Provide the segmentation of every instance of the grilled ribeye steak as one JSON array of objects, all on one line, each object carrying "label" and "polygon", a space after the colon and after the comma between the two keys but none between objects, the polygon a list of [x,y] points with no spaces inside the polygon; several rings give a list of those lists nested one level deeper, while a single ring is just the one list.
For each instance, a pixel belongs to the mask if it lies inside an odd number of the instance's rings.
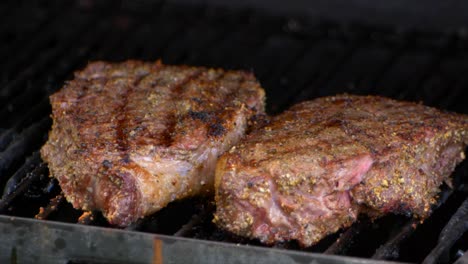
[{"label": "grilled ribeye steak", "polygon": [[269,125],[252,133],[220,158],[217,165],[215,177],[215,196],[217,207],[215,222],[221,227],[239,235],[260,239],[264,244],[288,240],[297,240],[302,246],[310,246],[325,236],[355,221],[362,208],[369,207],[379,214],[406,211],[425,217],[443,181],[447,179],[457,163],[464,159],[463,150],[468,141],[468,116],[446,113],[418,104],[393,100],[375,96],[362,96],[342,95],[322,98],[298,104],[278,116],[274,117]]},{"label": "grilled ribeye steak", "polygon": [[48,163],[52,176],[57,178],[67,199],[76,208],[87,210],[101,210],[112,225],[125,226],[139,218],[157,211],[172,201],[194,195],[212,192],[215,166],[218,156],[235,144],[244,135],[249,118],[264,112],[264,92],[252,74],[246,72],[183,66],[169,66],[158,63],[147,63],[135,61],[120,63],[95,62],[75,74],[75,78],[59,91],[51,96],[53,125],[47,142],[41,150],[42,157]]}]

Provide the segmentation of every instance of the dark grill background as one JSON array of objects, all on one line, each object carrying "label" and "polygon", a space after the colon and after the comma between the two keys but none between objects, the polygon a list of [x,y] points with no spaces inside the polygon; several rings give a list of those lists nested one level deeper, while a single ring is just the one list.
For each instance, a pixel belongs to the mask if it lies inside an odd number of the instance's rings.
[{"label": "dark grill background", "polygon": [[[272,114],[278,113],[296,102],[336,93],[377,94],[395,98],[422,102],[428,105],[462,113],[468,113],[468,38],[462,33],[440,33],[401,31],[388,27],[311,21],[305,18],[272,16],[250,9],[235,10],[205,5],[127,2],[112,8],[86,1],[64,3],[45,1],[32,4],[3,2],[0,6],[0,179],[0,190],[4,189],[0,205],[0,214],[33,217],[44,207],[38,217],[43,219],[103,226],[108,226],[100,214],[96,213],[78,219],[83,212],[72,209],[60,194],[60,188],[55,180],[49,178],[47,166],[42,163],[38,151],[46,139],[51,124],[48,95],[60,88],[66,80],[72,78],[73,71],[85,66],[88,61],[97,60],[119,61],[127,59],[155,60],[160,58],[165,64],[188,64],[252,70],[267,91],[267,111]],[[371,223],[365,218],[340,234],[331,235],[316,246],[301,250],[370,258],[416,262],[452,262],[468,249],[468,234],[464,234],[468,224],[468,165],[466,161],[456,169],[454,190],[444,187],[440,206],[436,206],[433,215],[415,229],[417,221],[405,216],[388,216]],[[211,222],[212,204],[204,199],[193,199],[174,203],[152,216],[145,218],[127,229],[164,234],[236,243],[260,245],[257,241],[250,241],[227,234],[215,228]],[[298,246],[293,242],[275,245],[275,247],[297,250]]]}]

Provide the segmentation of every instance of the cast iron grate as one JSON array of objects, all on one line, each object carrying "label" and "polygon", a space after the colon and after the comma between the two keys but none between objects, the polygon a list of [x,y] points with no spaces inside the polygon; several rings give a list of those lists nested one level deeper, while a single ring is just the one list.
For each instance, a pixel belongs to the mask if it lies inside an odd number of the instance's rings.
[{"label": "cast iron grate", "polygon": [[[110,8],[100,5],[93,5],[93,1],[43,3],[39,2],[32,6],[21,3],[2,3],[0,21],[0,119],[0,188],[4,189],[0,204],[1,214],[108,227],[102,216],[95,212],[85,214],[72,208],[65,200],[56,181],[48,177],[48,167],[42,163],[38,150],[45,141],[51,124],[48,95],[60,88],[65,80],[71,78],[73,70],[83,67],[88,61],[100,59],[114,61],[129,59],[155,60],[160,58],[167,64],[189,64],[253,70],[267,91],[269,113],[278,113],[294,103],[316,97],[344,92],[362,94],[376,94],[415,101],[457,112],[468,113],[466,101],[468,94],[468,40],[465,35],[452,33],[400,32],[388,28],[359,25],[340,25],[328,22],[312,23],[305,19],[267,16],[252,10],[232,10],[208,6],[179,5],[159,2],[142,6],[128,4]],[[441,204],[435,207],[433,215],[422,224],[408,217],[391,215],[372,222],[364,218],[348,229],[330,236],[311,248],[301,249],[294,243],[277,244],[273,247],[377,259],[432,263],[451,263],[468,250],[468,174],[468,165],[465,161],[456,170],[453,190],[447,187],[440,195]],[[161,211],[132,225],[127,229],[170,235],[227,242],[260,245],[259,241],[251,241],[222,232],[211,223],[211,214],[215,205],[205,199],[192,199],[174,203]]]}]

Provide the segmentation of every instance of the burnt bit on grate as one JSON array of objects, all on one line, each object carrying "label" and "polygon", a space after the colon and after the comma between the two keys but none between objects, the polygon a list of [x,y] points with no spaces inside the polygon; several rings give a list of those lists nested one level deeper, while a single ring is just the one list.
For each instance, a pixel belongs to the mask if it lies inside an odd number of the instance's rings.
[{"label": "burnt bit on grate", "polygon": [[47,219],[51,213],[52,214],[55,211],[59,209],[59,207],[64,201],[65,200],[63,195],[62,193],[58,195],[50,200],[49,204],[45,207],[41,207],[39,208],[39,212],[34,216],[36,219],[43,220]]}]

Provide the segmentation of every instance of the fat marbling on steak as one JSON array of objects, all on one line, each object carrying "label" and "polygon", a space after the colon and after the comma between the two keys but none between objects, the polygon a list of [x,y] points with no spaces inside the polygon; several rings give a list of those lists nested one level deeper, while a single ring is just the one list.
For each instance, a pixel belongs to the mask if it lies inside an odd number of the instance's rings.
[{"label": "fat marbling on steak", "polygon": [[397,101],[375,96],[340,95],[333,97],[326,97],[298,104],[272,119],[270,124],[252,133],[220,158],[217,165],[215,177],[215,197],[217,208],[214,221],[221,227],[236,234],[260,239],[264,244],[296,239],[303,246],[313,245],[325,236],[353,223],[360,212],[371,213],[376,216],[390,212],[409,212],[426,218],[443,181],[448,179],[455,166],[464,158],[463,150],[468,142],[468,116],[448,113],[414,103]]},{"label": "fat marbling on steak", "polygon": [[47,142],[41,150],[42,157],[48,163],[52,176],[57,178],[67,199],[76,208],[87,210],[101,210],[111,224],[126,226],[139,218],[157,211],[172,201],[190,196],[212,192],[215,166],[218,156],[235,144],[244,135],[249,118],[264,112],[264,92],[252,74],[241,71],[228,71],[198,67],[164,65],[158,62],[154,63],[128,61],[121,63],[94,62],[75,74],[75,78],[51,97],[53,125]]}]

